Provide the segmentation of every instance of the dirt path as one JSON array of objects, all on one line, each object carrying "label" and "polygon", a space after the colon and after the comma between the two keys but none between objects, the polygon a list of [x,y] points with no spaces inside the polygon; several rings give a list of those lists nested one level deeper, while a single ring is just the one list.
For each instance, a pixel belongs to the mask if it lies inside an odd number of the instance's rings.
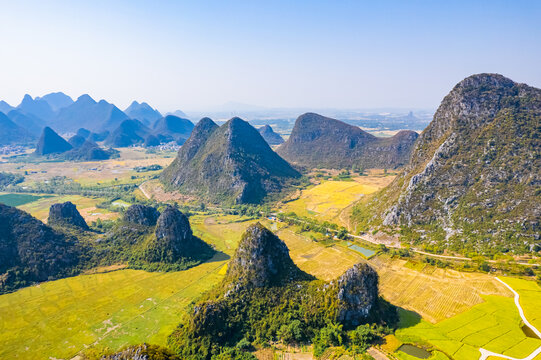
[{"label": "dirt path", "polygon": [[[514,301],[520,315],[524,323],[541,339],[541,332],[532,325],[526,318],[523,310],[520,304],[520,296],[514,289],[497,277],[495,278],[512,292],[514,293]],[[497,357],[503,358],[511,360],[533,360],[537,355],[541,354],[541,346],[525,358],[519,359],[489,351],[485,349],[481,348],[479,350],[481,353],[479,360],[485,360],[492,356]]]}]

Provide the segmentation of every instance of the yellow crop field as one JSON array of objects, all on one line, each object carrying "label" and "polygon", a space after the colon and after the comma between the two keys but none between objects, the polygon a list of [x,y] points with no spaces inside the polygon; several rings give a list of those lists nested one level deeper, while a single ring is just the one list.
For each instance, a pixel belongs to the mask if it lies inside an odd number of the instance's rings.
[{"label": "yellow crop field", "polygon": [[298,199],[285,203],[281,208],[282,211],[287,212],[292,211],[302,216],[312,216],[322,220],[336,221],[344,223],[344,221],[339,215],[347,208],[365,195],[370,194],[382,188],[392,181],[393,176],[364,176],[354,178],[350,181],[337,181],[329,180],[303,190]]},{"label": "yellow crop field", "polygon": [[27,212],[38,219],[46,222],[48,215],[50,206],[55,203],[70,201],[76,205],[78,210],[88,223],[99,218],[103,220],[108,219],[113,219],[118,217],[118,213],[112,212],[106,209],[97,209],[95,205],[105,200],[101,198],[95,198],[85,197],[78,195],[54,195],[50,197],[45,197],[29,203],[17,207]]},{"label": "yellow crop field", "polygon": [[0,359],[30,359],[71,358],[89,346],[117,349],[123,346],[145,342],[165,345],[167,337],[179,322],[188,304],[218,283],[224,277],[218,272],[224,265],[224,261],[211,261],[185,271],[165,273],[153,273],[135,270],[122,270],[99,274],[85,275],[53,281],[22,289],[17,292],[0,296]]},{"label": "yellow crop field", "polygon": [[394,260],[387,257],[378,256],[368,261],[377,271],[380,278],[380,292],[386,300],[396,305],[420,314],[425,320],[434,323],[447,319],[464,312],[476,305],[484,302],[483,295],[498,295],[511,297],[512,293],[490,275],[477,273],[467,273],[446,269],[442,269],[427,265],[417,270],[408,266],[406,260]]}]

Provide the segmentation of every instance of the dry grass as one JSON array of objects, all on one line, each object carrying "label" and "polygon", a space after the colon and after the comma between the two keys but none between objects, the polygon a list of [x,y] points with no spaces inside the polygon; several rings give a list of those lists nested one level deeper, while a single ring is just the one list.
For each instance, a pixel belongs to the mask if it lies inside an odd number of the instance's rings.
[{"label": "dry grass", "polygon": [[441,269],[426,265],[421,268],[414,266],[409,266],[405,260],[395,260],[384,257],[375,257],[368,262],[377,270],[380,277],[380,292],[385,299],[396,305],[415,312],[431,323],[435,323],[469,310],[473,306],[484,302],[482,295],[500,295],[509,297],[513,295],[501,284],[489,275],[477,273],[467,273],[450,270]]}]

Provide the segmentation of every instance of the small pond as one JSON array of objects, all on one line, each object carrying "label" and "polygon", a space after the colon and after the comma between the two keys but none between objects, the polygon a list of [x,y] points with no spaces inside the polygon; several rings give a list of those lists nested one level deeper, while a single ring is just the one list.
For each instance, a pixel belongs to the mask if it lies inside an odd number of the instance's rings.
[{"label": "small pond", "polygon": [[409,355],[416,357],[420,359],[426,359],[430,358],[432,354],[426,350],[416,346],[409,344],[402,344],[398,349],[398,351],[401,351]]},{"label": "small pond", "polygon": [[358,252],[362,254],[367,258],[368,258],[374,255],[375,253],[375,251],[365,248],[362,247],[356,244],[352,244],[348,243],[348,247],[353,250]]}]

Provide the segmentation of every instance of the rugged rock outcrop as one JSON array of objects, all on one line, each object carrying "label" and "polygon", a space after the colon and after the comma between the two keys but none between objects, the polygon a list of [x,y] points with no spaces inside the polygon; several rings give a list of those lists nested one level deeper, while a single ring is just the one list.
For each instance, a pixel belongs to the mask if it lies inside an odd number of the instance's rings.
[{"label": "rugged rock outcrop", "polygon": [[135,205],[131,205],[127,210],[124,215],[124,221],[130,222],[146,226],[155,226],[160,215],[159,211],[153,207],[149,206],[141,205],[137,204]]},{"label": "rugged rock outcrop", "polygon": [[190,137],[180,149],[176,159],[162,174],[161,179],[168,187],[180,190],[185,193],[201,196],[215,202],[244,203],[258,203],[269,194],[278,192],[291,180],[298,178],[300,174],[272,150],[255,128],[245,121],[239,118],[233,118],[220,127],[209,119],[202,119],[194,129]]},{"label": "rugged rock outcrop", "polygon": [[367,264],[359,263],[346,271],[337,281],[338,291],[338,320],[343,323],[353,326],[359,325],[370,315],[370,311],[377,305],[378,297],[378,275],[374,269]]},{"label": "rugged rock outcrop", "polygon": [[89,229],[87,224],[84,219],[80,214],[74,204],[68,201],[64,203],[58,203],[51,205],[49,212],[48,221],[49,226],[74,226],[85,230]]},{"label": "rugged rock outcrop", "polygon": [[497,74],[480,74],[471,76],[458,83],[443,100],[432,121],[420,136],[411,157],[411,162],[404,171],[388,188],[376,195],[371,203],[358,205],[357,214],[372,212],[378,215],[370,220],[373,225],[381,222],[386,226],[407,226],[421,230],[417,235],[420,239],[459,251],[475,251],[486,252],[506,250],[529,251],[535,243],[539,243],[541,204],[537,199],[541,183],[541,147],[539,139],[541,135],[541,90],[516,82]]},{"label": "rugged rock outcrop", "polygon": [[235,254],[228,265],[228,269],[225,281],[231,283],[233,289],[283,285],[291,281],[310,278],[293,263],[289,255],[289,251],[285,243],[281,240],[269,230],[259,223],[257,223],[249,226],[243,235]]},{"label": "rugged rock outcrop", "polygon": [[209,245],[204,242],[200,239],[194,236],[188,218],[184,214],[174,207],[168,206],[161,214],[158,219],[155,230],[155,241],[148,248],[146,259],[152,262],[165,262],[170,263],[183,258],[188,259],[208,259],[214,252]]},{"label": "rugged rock outcrop", "polygon": [[362,130],[358,127],[347,124],[343,122],[313,113],[307,113],[298,117],[289,139],[277,149],[277,153],[292,163],[312,168],[350,168],[354,166],[366,168],[397,168],[407,164],[414,144],[418,136],[416,132],[408,130],[402,130],[394,136],[389,138],[378,138]]},{"label": "rugged rock outcrop", "polygon": [[258,129],[258,130],[262,136],[269,145],[279,145],[285,142],[283,139],[278,133],[274,132],[274,131],[270,125],[265,125]]},{"label": "rugged rock outcrop", "polygon": [[53,130],[49,127],[45,127],[40,138],[36,147],[35,154],[37,155],[41,155],[56,154],[65,152],[70,150],[74,147],[68,143],[65,139],[60,136]]}]

